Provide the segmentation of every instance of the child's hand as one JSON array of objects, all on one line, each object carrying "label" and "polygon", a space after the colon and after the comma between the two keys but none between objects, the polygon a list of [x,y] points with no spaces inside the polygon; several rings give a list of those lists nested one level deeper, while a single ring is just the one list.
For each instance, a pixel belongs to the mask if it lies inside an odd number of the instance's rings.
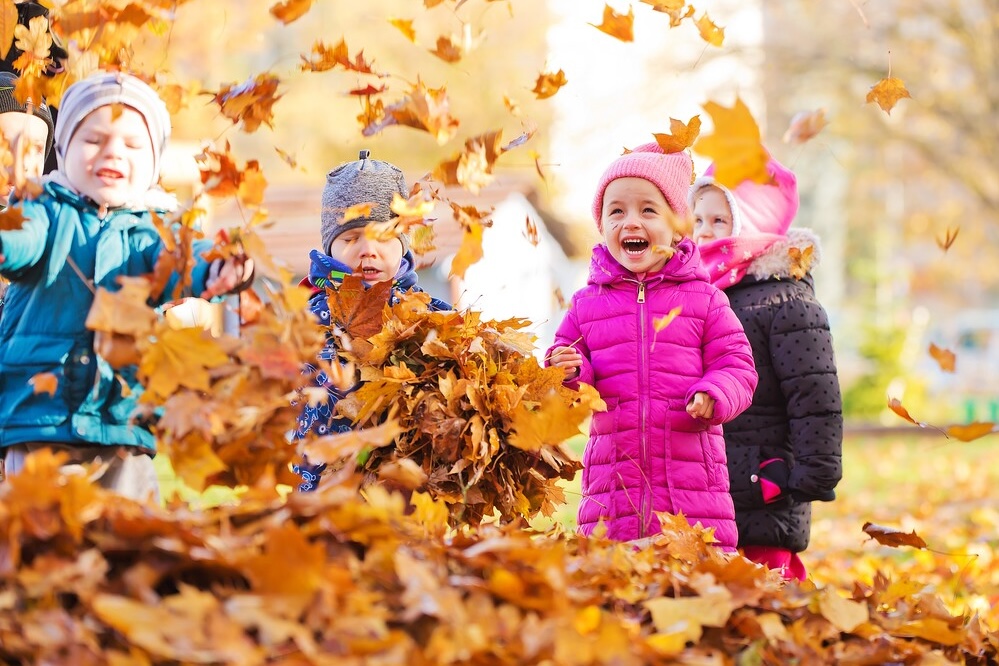
[{"label": "child's hand", "polygon": [[550,361],[552,366],[563,369],[565,380],[574,379],[579,373],[579,369],[582,364],[582,356],[574,347],[568,346],[555,347],[550,356]]},{"label": "child's hand", "polygon": [[210,269],[205,291],[201,294],[201,298],[209,299],[215,296],[242,291],[249,287],[253,280],[254,266],[253,260],[242,254],[222,261],[214,261]]},{"label": "child's hand", "polygon": [[697,392],[686,406],[686,410],[689,415],[694,418],[711,419],[713,416],[715,400],[707,394],[703,392]]}]

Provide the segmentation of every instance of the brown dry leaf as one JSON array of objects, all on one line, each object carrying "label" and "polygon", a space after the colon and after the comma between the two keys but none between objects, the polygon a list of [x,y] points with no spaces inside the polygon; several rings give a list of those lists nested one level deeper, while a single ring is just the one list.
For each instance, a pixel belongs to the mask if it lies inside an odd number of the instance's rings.
[{"label": "brown dry leaf", "polygon": [[633,25],[634,19],[633,9],[629,7],[627,15],[616,12],[611,6],[605,4],[603,11],[602,23],[598,25],[590,23],[595,28],[621,41],[628,42],[634,41]]},{"label": "brown dry leaf", "polygon": [[436,47],[428,51],[447,63],[454,63],[460,61],[464,54],[463,48],[460,43],[455,43],[451,37],[442,35],[437,38]]},{"label": "brown dry leaf", "polygon": [[868,535],[882,545],[893,547],[898,547],[907,546],[919,549],[923,549],[927,548],[927,544],[914,530],[909,533],[905,533],[899,530],[875,524],[869,522],[865,522],[862,529]]},{"label": "brown dry leaf", "polygon": [[947,349],[939,347],[931,342],[928,351],[930,356],[936,361],[941,370],[952,373],[955,372],[956,364],[956,355],[951,351]]},{"label": "brown dry leaf", "polygon": [[682,306],[675,306],[672,310],[662,317],[656,318],[653,319],[653,327],[655,332],[658,333],[665,329],[682,311]]},{"label": "brown dry leaf", "polygon": [[964,425],[955,425],[949,426],[945,429],[945,433],[950,437],[966,442],[972,441],[993,433],[999,432],[999,424],[991,422],[976,422]]},{"label": "brown dry leaf", "polygon": [[666,154],[681,152],[693,146],[700,133],[701,121],[699,115],[695,115],[685,124],[679,120],[670,117],[670,134],[654,134],[656,141]]},{"label": "brown dry leaf", "polygon": [[119,278],[120,289],[113,293],[99,286],[84,325],[90,330],[124,334],[139,337],[150,334],[158,318],[156,313],[148,304],[151,286],[149,280],[143,277],[132,277],[124,276]]},{"label": "brown dry leaf", "polygon": [[0,212],[0,231],[7,231],[18,230],[22,228],[26,220],[21,213],[21,208],[15,205],[6,208]]},{"label": "brown dry leaf", "polygon": [[412,43],[416,43],[416,34],[413,25],[413,20],[409,19],[389,19],[389,23],[400,31],[406,38],[406,39]]},{"label": "brown dry leaf", "polygon": [[438,164],[430,175],[441,183],[459,185],[476,194],[493,180],[493,170],[496,160],[507,150],[502,144],[502,130],[496,130],[467,139],[461,152]]},{"label": "brown dry leaf", "polygon": [[702,39],[709,44],[716,47],[721,47],[724,40],[724,29],[716,25],[709,17],[706,12],[703,16],[695,21],[696,26]]},{"label": "brown dry leaf", "polygon": [[59,381],[57,376],[52,373],[38,373],[30,378],[29,383],[32,387],[35,394],[46,393],[53,398],[57,390]]},{"label": "brown dry leaf", "polygon": [[559,89],[568,83],[564,70],[560,69],[554,73],[540,73],[531,92],[535,93],[537,99],[545,99],[551,97],[557,93]]},{"label": "brown dry leaf", "polygon": [[945,231],[943,237],[937,236],[936,240],[938,247],[945,252],[947,252],[956,240],[960,229],[959,227],[948,227]]},{"label": "brown dry leaf", "polygon": [[938,430],[940,429],[927,423],[926,423],[915,420],[909,413],[898,398],[890,397],[888,399],[887,405],[894,413],[913,424],[918,426],[921,428],[933,428]]},{"label": "brown dry leaf", "polygon": [[379,282],[366,289],[362,277],[347,274],[340,285],[327,288],[330,316],[330,325],[338,327],[351,338],[365,339],[381,329],[383,321],[383,311],[393,284],[389,282]]},{"label": "brown dry leaf", "polygon": [[810,245],[803,250],[797,247],[790,247],[788,250],[788,257],[790,261],[789,272],[792,277],[799,280],[804,279],[810,270],[814,259],[813,253],[814,248]]},{"label": "brown dry leaf", "polygon": [[825,117],[825,109],[820,108],[812,111],[800,111],[793,116],[782,138],[782,142],[794,145],[803,144],[817,135],[828,123]]},{"label": "brown dry leaf", "polygon": [[262,552],[250,556],[240,561],[240,567],[246,574],[252,585],[252,589],[259,594],[294,595],[310,595],[322,585],[326,566],[325,548],[323,543],[311,543],[294,523],[287,522],[269,530],[261,536]]},{"label": "brown dry leaf", "polygon": [[276,18],[286,25],[293,22],[308,12],[312,5],[313,0],[283,0],[270,7],[270,13]]},{"label": "brown dry leaf", "polygon": [[525,228],[524,233],[525,237],[531,245],[536,247],[540,241],[539,233],[537,223],[529,216],[525,216]]},{"label": "brown dry leaf", "polygon": [[732,188],[744,181],[749,180],[760,183],[770,183],[771,179],[767,170],[768,154],[762,143],[759,129],[748,108],[738,97],[732,108],[727,108],[713,102],[707,102],[703,107],[711,115],[714,125],[714,134],[698,139],[694,147],[695,151],[712,159],[716,166],[715,179],[720,184]]},{"label": "brown dry leaf", "polygon": [[255,132],[262,123],[272,128],[273,113],[272,107],[282,96],[277,91],[280,81],[277,76],[269,73],[263,73],[240,84],[230,84],[222,86],[219,92],[215,95],[214,100],[220,107],[223,115],[228,118],[235,124],[242,122],[242,130],[248,133]]},{"label": "brown dry leaf", "polygon": [[352,459],[356,460],[363,451],[387,446],[393,443],[402,432],[397,420],[391,419],[376,426],[355,429],[348,432],[325,436],[307,443],[304,447],[304,452],[310,459],[333,463],[341,460]]},{"label": "brown dry leaf", "polygon": [[911,98],[910,92],[906,89],[902,80],[895,77],[888,76],[880,81],[871,88],[866,97],[866,103],[875,102],[886,114],[890,115],[891,111],[899,100],[905,98]]},{"label": "brown dry leaf", "polygon": [[385,108],[379,100],[377,108],[369,108],[360,118],[365,124],[362,130],[363,136],[371,136],[392,125],[401,125],[428,132],[441,145],[447,143],[457,131],[459,121],[450,115],[450,106],[445,87],[428,89],[419,77],[407,96]]}]

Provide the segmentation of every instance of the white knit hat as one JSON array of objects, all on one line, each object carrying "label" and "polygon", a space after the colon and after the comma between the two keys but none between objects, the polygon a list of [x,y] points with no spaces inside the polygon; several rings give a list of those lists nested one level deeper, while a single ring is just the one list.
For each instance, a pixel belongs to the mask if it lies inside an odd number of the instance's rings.
[{"label": "white knit hat", "polygon": [[688,195],[688,205],[692,212],[696,202],[696,198],[699,192],[708,187],[713,187],[718,189],[724,196],[730,208],[732,219],[732,229],[731,236],[737,236],[741,233],[743,226],[741,209],[732,192],[726,187],[716,182],[713,176],[702,176],[696,180],[690,187]]},{"label": "white knit hat", "polygon": [[55,147],[59,169],[64,170],[65,153],[76,130],[89,114],[100,107],[119,103],[137,111],[143,116],[150,134],[153,151],[153,173],[150,188],[159,181],[160,159],[171,133],[171,121],[166,106],[155,90],[135,76],[121,72],[99,72],[69,86],[63,95],[58,110],[55,128]]}]

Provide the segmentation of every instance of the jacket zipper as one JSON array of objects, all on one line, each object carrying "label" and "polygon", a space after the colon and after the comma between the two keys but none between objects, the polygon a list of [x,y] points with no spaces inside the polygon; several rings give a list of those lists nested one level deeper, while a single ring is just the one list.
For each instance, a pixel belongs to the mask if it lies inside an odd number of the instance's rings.
[{"label": "jacket zipper", "polygon": [[638,285],[637,302],[639,306],[639,398],[640,423],[639,425],[641,478],[643,479],[640,497],[640,527],[639,538],[646,538],[646,517],[650,491],[648,477],[648,441],[647,432],[648,366],[646,352],[646,297],[645,293],[646,283],[642,280]]}]

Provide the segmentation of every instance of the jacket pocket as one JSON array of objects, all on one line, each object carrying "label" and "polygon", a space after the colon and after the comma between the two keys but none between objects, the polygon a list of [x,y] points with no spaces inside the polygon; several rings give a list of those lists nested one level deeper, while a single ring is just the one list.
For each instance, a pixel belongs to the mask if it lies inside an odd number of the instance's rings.
[{"label": "jacket pocket", "polygon": [[95,379],[97,375],[97,358],[91,346],[78,343],[70,352],[63,367],[63,398],[70,413],[77,411],[91,392],[95,390]]}]

